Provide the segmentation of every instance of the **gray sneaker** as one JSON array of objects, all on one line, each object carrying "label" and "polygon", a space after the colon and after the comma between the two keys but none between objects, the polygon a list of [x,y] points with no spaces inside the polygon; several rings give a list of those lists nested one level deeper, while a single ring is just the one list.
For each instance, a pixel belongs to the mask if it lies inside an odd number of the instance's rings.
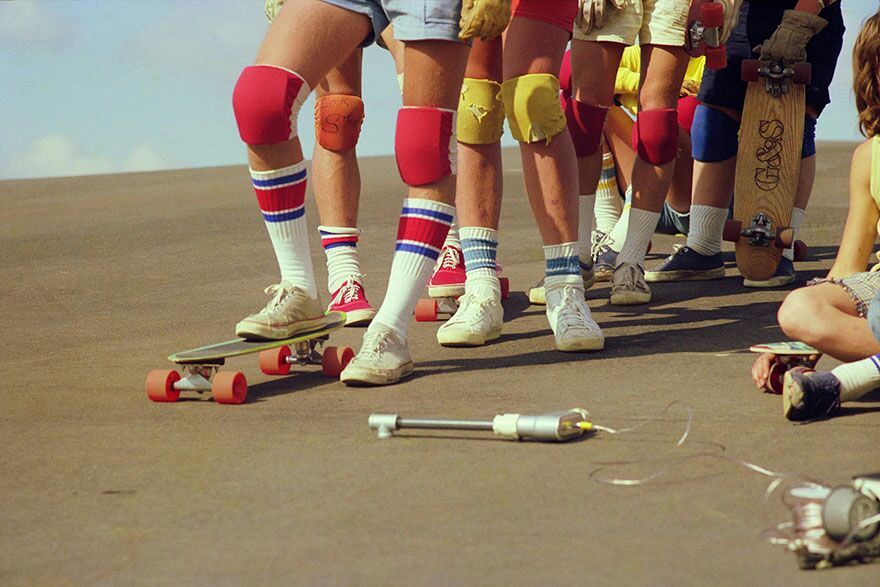
[{"label": "gray sneaker", "polygon": [[636,305],[650,303],[652,296],[651,291],[644,278],[644,271],[640,266],[627,262],[623,262],[616,267],[612,276],[612,286],[610,300],[611,305]]},{"label": "gray sneaker", "polygon": [[396,383],[413,372],[413,364],[411,356],[405,342],[391,329],[383,324],[374,322],[364,336],[362,347],[355,357],[348,364],[341,374],[340,380],[347,385],[386,385]]},{"label": "gray sneaker", "polygon": [[324,308],[318,298],[312,298],[302,289],[284,281],[267,287],[264,292],[272,297],[266,307],[259,312],[248,316],[237,324],[235,330],[237,336],[254,340],[279,340],[293,337],[299,334],[309,332],[323,328],[328,323]]}]

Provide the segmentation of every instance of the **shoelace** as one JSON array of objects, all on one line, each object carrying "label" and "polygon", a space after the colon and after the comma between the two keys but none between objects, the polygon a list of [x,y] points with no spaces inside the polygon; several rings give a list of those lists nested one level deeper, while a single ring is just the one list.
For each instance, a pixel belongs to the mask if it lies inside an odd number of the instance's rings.
[{"label": "shoelace", "polygon": [[461,322],[465,322],[470,326],[476,326],[482,319],[486,310],[494,301],[489,298],[476,298],[473,294],[465,293],[460,299],[460,306],[459,311],[455,314],[454,319],[449,321],[456,323]]},{"label": "shoelace", "polygon": [[585,317],[581,312],[577,311],[578,305],[578,301],[575,295],[575,288],[569,287],[563,288],[563,297],[560,310],[557,319],[557,327],[562,332],[570,328],[590,329]]},{"label": "shoelace", "polygon": [[610,236],[610,233],[599,236],[599,238],[594,238],[591,247],[591,256],[594,260],[602,252],[604,247],[609,246],[614,243]]},{"label": "shoelace", "polygon": [[274,310],[280,306],[284,300],[292,291],[280,283],[268,286],[263,292],[268,295],[273,296],[265,308],[260,313],[267,313]]},{"label": "shoelace", "polygon": [[368,332],[364,337],[363,344],[358,356],[364,358],[376,358],[380,356],[382,352],[386,350],[389,343],[390,332],[384,331],[377,331],[375,332]]},{"label": "shoelace", "polygon": [[440,269],[455,269],[460,263],[460,256],[458,250],[453,247],[445,247],[443,250],[443,256],[441,257],[440,264]]},{"label": "shoelace", "polygon": [[360,299],[361,286],[354,276],[351,276],[345,280],[337,293],[335,301],[340,301],[347,303]]},{"label": "shoelace", "polygon": [[624,272],[619,285],[629,290],[635,290],[637,289],[641,291],[645,289],[639,283],[638,275],[639,271],[638,266],[634,265],[627,265],[619,270]]}]

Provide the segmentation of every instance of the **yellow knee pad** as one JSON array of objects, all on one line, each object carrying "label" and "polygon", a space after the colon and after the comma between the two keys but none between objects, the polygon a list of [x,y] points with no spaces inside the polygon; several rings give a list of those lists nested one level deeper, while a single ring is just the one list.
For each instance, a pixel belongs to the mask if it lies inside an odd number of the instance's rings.
[{"label": "yellow knee pad", "polygon": [[499,141],[503,133],[504,113],[504,107],[498,95],[502,86],[495,81],[484,79],[464,78],[458,107],[457,126],[457,140],[463,144],[482,145],[493,144]]},{"label": "yellow knee pad", "polygon": [[501,86],[501,98],[512,136],[520,142],[533,143],[543,140],[549,144],[551,139],[566,128],[566,122],[559,98],[560,87],[558,78],[551,74],[527,74],[505,81]]}]

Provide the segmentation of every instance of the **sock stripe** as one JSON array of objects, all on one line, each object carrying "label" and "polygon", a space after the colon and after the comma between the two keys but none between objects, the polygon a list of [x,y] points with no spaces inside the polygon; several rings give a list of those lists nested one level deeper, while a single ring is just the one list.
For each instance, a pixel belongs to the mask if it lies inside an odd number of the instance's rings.
[{"label": "sock stripe", "polygon": [[252,177],[252,181],[254,189],[272,189],[280,187],[285,187],[289,185],[293,185],[305,180],[307,173],[305,169],[293,174],[275,178],[263,179]]},{"label": "sock stripe", "polygon": [[874,365],[878,370],[879,373],[880,371],[880,355],[875,355],[870,357],[870,358]]},{"label": "sock stripe", "polygon": [[288,221],[297,219],[305,215],[305,211],[304,206],[299,206],[301,207],[289,211],[273,212],[268,212],[264,211],[262,214],[265,221],[273,223],[287,222]]},{"label": "sock stripe", "polygon": [[435,261],[439,256],[440,248],[431,246],[425,243],[421,243],[417,241],[406,241],[400,240],[396,243],[395,250],[397,252],[407,252],[427,257]]},{"label": "sock stripe", "polygon": [[401,218],[407,217],[416,219],[421,218],[438,221],[448,226],[451,225],[454,217],[453,214],[448,214],[440,211],[406,206],[402,208]]},{"label": "sock stripe", "polygon": [[550,258],[546,260],[545,276],[567,275],[570,274],[580,275],[579,258],[576,254],[572,256]]}]

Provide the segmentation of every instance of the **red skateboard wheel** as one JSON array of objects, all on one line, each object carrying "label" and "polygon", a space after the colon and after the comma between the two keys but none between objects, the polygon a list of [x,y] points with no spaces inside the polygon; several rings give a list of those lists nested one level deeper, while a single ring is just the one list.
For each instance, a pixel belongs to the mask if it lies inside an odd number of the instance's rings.
[{"label": "red skateboard wheel", "polygon": [[720,70],[727,67],[727,58],[726,47],[722,46],[718,47],[706,47],[704,52],[706,59],[706,67],[713,70]]},{"label": "red skateboard wheel", "polygon": [[213,380],[211,391],[214,401],[221,404],[240,404],[245,401],[247,394],[247,383],[244,374],[240,372],[235,372],[221,371],[216,374]]},{"label": "red skateboard wheel", "polygon": [[793,72],[792,81],[797,84],[802,85],[806,85],[810,83],[811,79],[811,64],[807,62],[800,62],[792,65]]},{"label": "red skateboard wheel", "polygon": [[434,299],[428,298],[423,298],[418,301],[415,310],[415,317],[417,322],[432,322],[437,321],[438,311],[437,303]]},{"label": "red skateboard wheel", "polygon": [[798,262],[806,260],[809,252],[808,247],[802,240],[796,240],[794,244],[794,260]]},{"label": "red skateboard wheel", "polygon": [[741,70],[741,80],[748,82],[756,81],[759,79],[760,61],[752,59],[747,59],[742,61]]},{"label": "red skateboard wheel", "polygon": [[510,285],[508,277],[501,277],[499,279],[501,291],[501,299],[505,300],[509,298],[510,290]]},{"label": "red skateboard wheel", "polygon": [[283,346],[266,350],[259,353],[259,365],[262,372],[268,375],[287,375],[290,371],[291,367],[290,363],[285,359],[290,356],[291,351],[289,346],[285,345]]},{"label": "red skateboard wheel", "polygon": [[180,375],[177,371],[171,370],[152,370],[148,375],[145,384],[145,392],[150,400],[156,402],[175,402],[179,399],[180,392],[173,388],[174,383],[180,380]]},{"label": "red skateboard wheel", "polygon": [[728,219],[725,223],[723,233],[723,240],[731,242],[738,242],[741,236],[742,224],[740,220],[732,219]]},{"label": "red skateboard wheel", "polygon": [[783,394],[784,375],[790,369],[791,365],[786,365],[775,359],[770,369],[767,382],[764,388],[767,392],[779,395]]},{"label": "red skateboard wheel", "polygon": [[327,376],[335,378],[339,378],[342,372],[354,356],[353,350],[349,347],[343,347],[329,346],[324,349],[322,357],[322,371]]},{"label": "red skateboard wheel", "polygon": [[720,28],[723,26],[724,18],[724,10],[722,4],[712,1],[714,2],[705,2],[700,7],[700,21],[704,28]]}]

